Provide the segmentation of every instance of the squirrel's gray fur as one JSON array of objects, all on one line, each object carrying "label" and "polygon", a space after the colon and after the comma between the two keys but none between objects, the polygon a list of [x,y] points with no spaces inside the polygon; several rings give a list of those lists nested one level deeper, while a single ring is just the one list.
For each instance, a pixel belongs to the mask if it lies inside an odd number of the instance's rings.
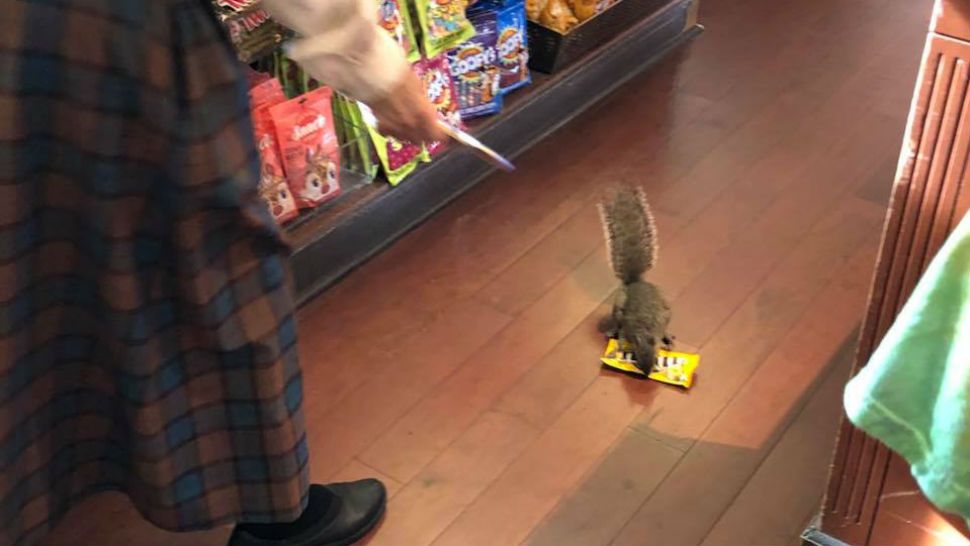
[{"label": "squirrel's gray fur", "polygon": [[611,267],[622,285],[610,315],[603,318],[600,323],[600,331],[607,335],[625,340],[631,344],[639,367],[648,374],[656,360],[658,346],[670,347],[671,339],[666,330],[671,318],[671,310],[658,287],[642,278],[654,267],[658,251],[656,228],[651,210],[643,192],[639,187],[624,186],[615,190],[611,196],[599,206],[606,237]]}]

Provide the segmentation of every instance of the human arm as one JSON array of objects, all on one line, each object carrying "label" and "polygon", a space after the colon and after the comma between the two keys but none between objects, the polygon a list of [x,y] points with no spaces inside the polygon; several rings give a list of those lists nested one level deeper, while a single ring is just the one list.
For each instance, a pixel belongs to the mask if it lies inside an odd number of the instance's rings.
[{"label": "human arm", "polygon": [[426,97],[421,83],[411,70],[400,47],[376,24],[377,7],[372,0],[263,0],[263,7],[280,23],[296,31],[301,36],[289,45],[286,53],[314,78],[347,95],[368,105],[378,119],[382,132],[413,142],[428,142],[445,139],[438,126],[435,110]]}]

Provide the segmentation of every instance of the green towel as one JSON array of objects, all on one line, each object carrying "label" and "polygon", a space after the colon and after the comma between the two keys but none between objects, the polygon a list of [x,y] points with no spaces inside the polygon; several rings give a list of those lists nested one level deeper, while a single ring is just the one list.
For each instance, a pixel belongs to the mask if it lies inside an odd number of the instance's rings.
[{"label": "green towel", "polygon": [[849,383],[845,392],[844,403],[849,419],[860,429],[883,443],[906,459],[925,496],[940,509],[970,519],[970,215],[967,215],[944,244],[866,367]]}]

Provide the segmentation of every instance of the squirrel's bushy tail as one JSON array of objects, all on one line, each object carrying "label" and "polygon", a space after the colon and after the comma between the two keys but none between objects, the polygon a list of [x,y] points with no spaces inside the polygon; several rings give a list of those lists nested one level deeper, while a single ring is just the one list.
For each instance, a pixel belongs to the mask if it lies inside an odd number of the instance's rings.
[{"label": "squirrel's bushy tail", "polygon": [[641,280],[642,276],[654,266],[658,252],[655,221],[644,193],[640,188],[632,186],[621,186],[615,190],[609,198],[600,204],[599,208],[605,230],[611,267],[618,279],[625,284],[631,284]]}]

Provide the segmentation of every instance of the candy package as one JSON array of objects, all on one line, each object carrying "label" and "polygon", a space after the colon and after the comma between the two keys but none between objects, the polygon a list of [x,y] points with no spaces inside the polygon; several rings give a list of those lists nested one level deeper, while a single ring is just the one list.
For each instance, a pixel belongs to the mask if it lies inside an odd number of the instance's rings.
[{"label": "candy package", "polygon": [[277,137],[269,109],[286,101],[281,84],[275,77],[264,80],[250,89],[250,100],[255,141],[260,155],[261,169],[259,192],[276,220],[281,225],[298,216],[298,209],[287,184]]},{"label": "candy package", "polygon": [[[455,88],[447,58],[443,55],[433,59],[420,61],[414,65],[414,71],[423,82],[425,91],[430,102],[435,106],[440,118],[451,127],[464,130],[464,125],[459,110]],[[445,150],[445,142],[426,144],[427,160]]]},{"label": "candy package", "polygon": [[403,0],[378,0],[379,5],[378,16],[379,25],[402,47],[408,60],[414,62],[421,58],[421,54],[416,41],[413,28],[410,21],[409,12]]},{"label": "candy package", "polygon": [[365,105],[358,103],[358,109],[374,144],[375,152],[383,168],[389,183],[393,186],[397,186],[417,168],[423,158],[424,151],[421,146],[400,141],[392,137],[382,135],[377,129],[377,122],[369,108]]},{"label": "candy package", "polygon": [[[259,194],[266,203],[271,213],[278,224],[282,225],[299,216],[299,210],[290,190],[286,178],[279,168],[270,163],[263,163],[260,176]],[[261,153],[263,144],[261,140],[260,147]]]},{"label": "candy package", "polygon": [[527,25],[525,5],[522,0],[508,2],[503,6],[498,8],[497,19],[497,42],[498,60],[500,68],[500,87],[503,93],[507,93],[525,86],[531,83],[531,77],[528,67],[529,55],[527,43]]},{"label": "candy package", "polygon": [[487,9],[479,10],[475,9],[470,18],[475,27],[476,35],[464,44],[449,51],[447,55],[458,95],[459,110],[463,120],[498,113],[503,106],[500,85],[500,72],[497,49],[497,12]]},{"label": "candy package", "polygon": [[286,176],[290,189],[299,208],[313,208],[336,197],[342,192],[339,183],[340,161],[340,149],[333,123],[331,103],[332,91],[324,86],[270,108],[270,112],[279,142]]},{"label": "candy package", "polygon": [[466,2],[462,0],[415,0],[415,8],[420,26],[422,43],[425,56],[432,59],[445,51],[459,45],[475,34],[475,29],[466,17],[465,12]]},{"label": "candy package", "polygon": [[273,51],[287,36],[287,31],[280,25],[271,19],[268,13],[255,2],[247,1],[216,1],[214,7],[216,16],[225,28],[239,59],[245,63],[251,63]]},{"label": "candy package", "polygon": [[604,365],[617,370],[637,375],[645,375],[652,380],[688,389],[693,385],[694,377],[700,359],[700,355],[662,350],[657,350],[657,360],[653,365],[649,374],[645,374],[638,366],[630,346],[622,339],[610,338],[601,361]]},{"label": "candy package", "polygon": [[250,81],[254,82],[249,91],[249,95],[251,107],[254,111],[264,108],[272,107],[287,100],[280,81],[276,78],[267,75],[264,77],[255,77]]}]

